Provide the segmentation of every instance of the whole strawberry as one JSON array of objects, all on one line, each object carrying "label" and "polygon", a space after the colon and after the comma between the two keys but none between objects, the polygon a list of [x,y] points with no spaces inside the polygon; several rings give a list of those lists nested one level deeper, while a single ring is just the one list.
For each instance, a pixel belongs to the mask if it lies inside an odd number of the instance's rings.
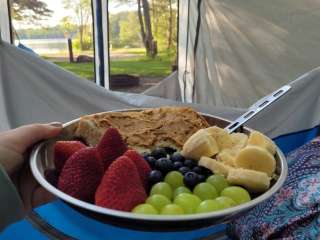
[{"label": "whole strawberry", "polygon": [[80,150],[73,154],[66,162],[60,174],[58,182],[58,188],[65,193],[70,195],[78,199],[89,202],[93,202],[95,192],[100,182],[104,172],[102,164],[96,157],[96,149],[88,147]]},{"label": "whole strawberry", "polygon": [[95,194],[95,203],[96,205],[112,209],[120,210],[125,211],[130,211],[137,205],[146,201],[147,195],[141,182],[139,174],[135,165],[132,160],[125,156],[121,156],[114,161],[109,167],[105,173],[99,186]]},{"label": "whole strawberry", "polygon": [[146,190],[147,188],[148,190],[148,177],[151,171],[151,169],[149,165],[139,153],[134,150],[127,150],[124,155],[132,160],[136,166],[141,180]]},{"label": "whole strawberry", "polygon": [[112,162],[117,158],[123,154],[127,149],[127,145],[126,145],[117,129],[111,127],[106,130],[106,131],[97,146],[97,150],[99,159],[103,162],[104,168],[105,169],[107,169]]},{"label": "whole strawberry", "polygon": [[62,169],[67,159],[74,153],[86,147],[82,142],[78,141],[57,141],[54,146],[54,163],[57,171],[60,172]]}]

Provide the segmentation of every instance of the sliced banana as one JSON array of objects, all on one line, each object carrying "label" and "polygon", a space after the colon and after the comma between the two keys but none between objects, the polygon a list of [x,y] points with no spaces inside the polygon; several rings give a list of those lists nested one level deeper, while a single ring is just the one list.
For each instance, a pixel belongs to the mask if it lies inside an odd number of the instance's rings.
[{"label": "sliced banana", "polygon": [[231,148],[233,149],[225,149],[220,152],[217,156],[217,161],[221,162],[225,164],[233,167],[235,166],[234,161],[237,155],[240,151],[239,149],[235,149]]},{"label": "sliced banana", "polygon": [[275,155],[276,151],[276,146],[272,140],[263,134],[257,131],[252,131],[248,139],[248,145],[252,145],[259,146],[266,149],[273,155]]},{"label": "sliced banana", "polygon": [[183,146],[181,153],[184,157],[190,158],[196,160],[198,160],[203,156],[211,157],[219,152],[219,148],[217,143],[214,137],[213,137],[204,129],[200,129],[187,140]]},{"label": "sliced banana", "polygon": [[235,167],[240,168],[250,169],[258,171],[265,172],[269,177],[274,173],[276,165],[276,162],[273,156],[264,148],[257,146],[252,146],[249,145],[241,150],[235,159],[234,162]]},{"label": "sliced banana", "polygon": [[209,169],[216,174],[222,175],[226,177],[227,177],[229,170],[233,168],[223,163],[219,162],[214,159],[207,157],[202,156],[198,164],[199,165],[205,167]]},{"label": "sliced banana", "polygon": [[218,144],[220,150],[227,148],[231,148],[232,146],[232,142],[231,137],[226,130],[215,126],[214,127],[210,127],[205,129],[212,137],[214,137]]},{"label": "sliced banana", "polygon": [[241,149],[245,147],[247,145],[248,137],[246,134],[242,133],[233,133],[229,136],[231,136],[231,140],[232,148]]},{"label": "sliced banana", "polygon": [[227,180],[230,184],[232,184],[239,185],[244,187],[251,192],[263,192],[267,190],[270,186],[270,178],[266,173],[253,170],[237,168],[237,169],[231,168],[228,173]]}]

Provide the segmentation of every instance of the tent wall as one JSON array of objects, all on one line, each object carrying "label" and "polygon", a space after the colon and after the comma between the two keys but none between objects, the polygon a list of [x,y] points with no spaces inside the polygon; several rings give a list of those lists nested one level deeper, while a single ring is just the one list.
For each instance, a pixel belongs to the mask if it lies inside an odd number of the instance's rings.
[{"label": "tent wall", "polygon": [[[232,1],[228,0],[199,0],[190,2],[189,27],[189,42],[188,47],[185,40],[181,35],[183,31],[187,32],[186,24],[180,24],[179,50],[187,45],[187,59],[183,54],[183,50],[179,52],[179,78],[181,85],[185,90],[182,94],[188,102],[211,104],[217,106],[247,107],[258,99],[312,69],[320,65],[320,33],[319,29],[320,15],[320,2],[316,0],[308,0],[304,1],[296,0],[265,1],[245,0]],[[194,57],[194,49],[198,14],[200,14],[200,25],[197,51]],[[188,1],[180,1],[182,5],[181,9],[186,8]],[[199,13],[197,5],[201,1]],[[183,74],[187,75],[184,81]],[[182,86],[185,81],[186,86]]]},{"label": "tent wall", "polygon": [[10,43],[11,41],[12,43],[12,39],[10,23],[9,4],[9,0],[0,0],[0,42],[2,38],[2,40]]}]

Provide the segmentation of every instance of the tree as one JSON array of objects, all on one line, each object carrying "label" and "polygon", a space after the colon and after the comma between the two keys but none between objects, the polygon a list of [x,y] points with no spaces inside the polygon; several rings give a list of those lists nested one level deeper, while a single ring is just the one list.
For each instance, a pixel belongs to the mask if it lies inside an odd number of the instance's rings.
[{"label": "tree", "polygon": [[52,12],[49,8],[48,10],[47,4],[40,0],[11,0],[11,4],[13,17],[14,20],[21,21],[21,20],[26,21],[32,22],[46,18],[51,16]]},{"label": "tree", "polygon": [[139,33],[139,26],[136,24],[137,20],[137,16],[136,14],[132,12],[128,12],[125,19],[119,21],[120,28],[119,39],[122,46],[138,47],[142,45],[138,44],[141,43],[141,37]]},{"label": "tree", "polygon": [[141,36],[144,46],[145,46],[147,55],[152,56],[150,57],[155,57],[156,52],[155,50],[156,46],[156,42],[153,36],[152,29],[151,19],[150,14],[150,8],[148,0],[115,0],[115,2],[117,2],[121,4],[132,4],[136,3],[137,5],[137,11],[140,27]]},{"label": "tree", "polygon": [[91,15],[91,1],[89,0],[63,0],[63,4],[65,9],[72,9],[75,14],[75,20],[78,27],[79,36],[80,48],[82,51],[84,48],[84,36],[88,31],[89,22]]}]

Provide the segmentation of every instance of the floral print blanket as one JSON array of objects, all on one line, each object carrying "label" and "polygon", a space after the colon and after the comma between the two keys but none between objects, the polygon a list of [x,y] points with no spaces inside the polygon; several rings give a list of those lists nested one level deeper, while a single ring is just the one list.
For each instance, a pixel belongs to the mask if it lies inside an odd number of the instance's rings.
[{"label": "floral print blanket", "polygon": [[287,159],[289,168],[287,180],[281,190],[275,194],[272,198],[253,209],[244,216],[232,222],[229,226],[227,232],[230,237],[236,239],[320,239],[320,137],[308,143],[288,154]]}]

